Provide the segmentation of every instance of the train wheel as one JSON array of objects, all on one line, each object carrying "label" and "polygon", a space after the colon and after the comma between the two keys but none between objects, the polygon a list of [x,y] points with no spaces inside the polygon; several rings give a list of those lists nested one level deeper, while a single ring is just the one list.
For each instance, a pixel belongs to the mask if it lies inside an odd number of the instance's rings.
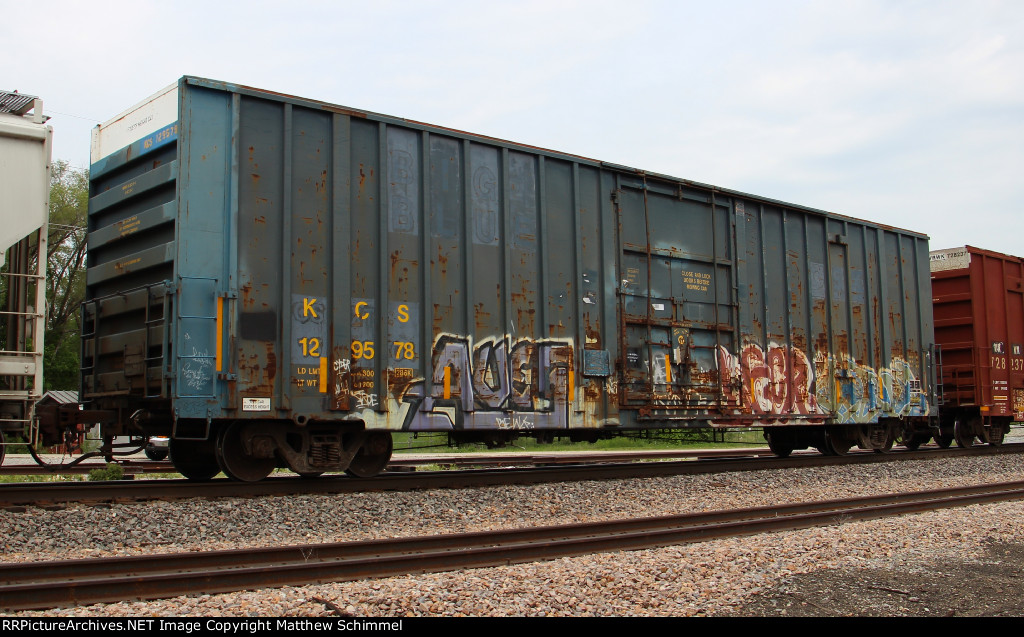
[{"label": "train wheel", "polygon": [[991,426],[987,429],[984,437],[986,442],[993,446],[1001,446],[1005,438],[1005,429],[1001,424]]},{"label": "train wheel", "polygon": [[950,447],[954,439],[954,435],[947,433],[940,433],[940,435],[936,436],[935,439],[936,444],[941,448],[945,449]]},{"label": "train wheel", "polygon": [[3,431],[0,431],[0,464],[2,464],[5,458],[6,450],[6,442],[5,437]]},{"label": "train wheel", "polygon": [[277,460],[273,457],[267,458],[255,457],[247,454],[242,441],[242,433],[246,425],[244,421],[236,421],[227,425],[218,435],[216,457],[222,471],[230,478],[238,481],[255,482],[265,478],[277,467]]},{"label": "train wheel", "polygon": [[876,448],[873,450],[877,453],[886,453],[890,451],[894,445],[895,441],[895,437],[890,435],[886,438],[884,443],[881,448]]},{"label": "train wheel", "polygon": [[168,451],[164,450],[155,450],[147,448],[144,452],[147,458],[153,461],[162,461],[166,459],[168,455]]},{"label": "train wheel", "polygon": [[366,478],[377,476],[384,470],[391,458],[393,449],[393,442],[390,432],[375,431],[367,434],[360,448],[345,472],[353,477]]},{"label": "train wheel", "polygon": [[954,437],[958,447],[964,448],[968,448],[973,446],[975,440],[975,436],[972,432],[970,424],[959,420],[955,422],[954,431]]},{"label": "train wheel", "polygon": [[857,433],[858,439],[858,446],[866,450],[872,450],[878,453],[888,452],[892,447],[895,441],[896,433],[892,427],[883,423],[861,425]]},{"label": "train wheel", "polygon": [[788,457],[794,451],[795,447],[792,435],[777,431],[765,430],[764,435],[770,449],[776,456],[781,458]]},{"label": "train wheel", "polygon": [[920,446],[927,443],[931,438],[931,436],[927,434],[913,434],[900,442],[907,450],[914,451],[918,450]]},{"label": "train wheel", "polygon": [[826,429],[825,434],[826,443],[832,456],[833,455],[842,456],[847,454],[854,443],[841,431]]},{"label": "train wheel", "polygon": [[174,468],[186,478],[196,481],[208,481],[221,471],[216,459],[215,446],[213,441],[203,440],[186,440],[172,438],[169,443],[170,454]]}]

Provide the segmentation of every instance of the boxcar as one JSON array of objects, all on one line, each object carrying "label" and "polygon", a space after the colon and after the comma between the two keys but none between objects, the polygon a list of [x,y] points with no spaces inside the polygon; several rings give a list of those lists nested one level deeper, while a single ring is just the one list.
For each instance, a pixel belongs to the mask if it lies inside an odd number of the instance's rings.
[{"label": "boxcar", "polygon": [[569,436],[578,439],[643,428],[758,426],[780,455],[810,445],[841,454],[854,444],[881,450],[926,431],[937,407],[931,365],[934,350],[927,236],[717,187],[369,112],[193,77],[185,78],[94,131],[92,156],[87,295],[84,311],[82,394],[108,432],[171,435],[171,456],[182,474],[203,479],[221,469],[236,479],[257,480],[279,465],[307,475],[340,469],[371,476],[388,462],[393,431],[448,431],[467,441],[514,435]]},{"label": "boxcar", "polygon": [[941,348],[941,444],[948,446],[954,438],[959,446],[970,446],[977,439],[997,445],[1001,443],[1012,421],[1024,421],[1024,259],[970,246],[931,252],[931,265],[936,341]]}]

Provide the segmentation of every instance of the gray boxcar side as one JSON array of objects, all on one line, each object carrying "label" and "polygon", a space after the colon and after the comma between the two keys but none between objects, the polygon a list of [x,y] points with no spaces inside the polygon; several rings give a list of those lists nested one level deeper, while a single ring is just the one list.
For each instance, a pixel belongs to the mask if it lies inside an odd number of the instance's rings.
[{"label": "gray boxcar side", "polygon": [[[334,423],[369,430],[588,431],[681,426],[768,426],[791,432],[799,425],[851,426],[847,440],[863,443],[891,421],[935,413],[931,366],[933,338],[927,236],[680,179],[366,112],[189,76],[97,132],[92,174],[88,300],[85,306],[83,396],[100,408],[142,414],[135,423],[195,440],[215,435],[218,423],[241,419],[301,428],[310,423]],[[795,437],[796,447],[818,439]]]}]

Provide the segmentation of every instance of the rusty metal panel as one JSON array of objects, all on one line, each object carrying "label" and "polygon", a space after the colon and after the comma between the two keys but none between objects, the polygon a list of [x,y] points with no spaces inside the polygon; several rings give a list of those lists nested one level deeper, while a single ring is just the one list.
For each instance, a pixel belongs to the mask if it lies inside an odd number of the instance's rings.
[{"label": "rusty metal panel", "polygon": [[724,338],[719,369],[725,397],[740,407],[719,420],[736,422],[750,416],[755,423],[803,423],[864,424],[891,417],[925,416],[934,411],[934,397],[930,391],[932,323],[927,304],[918,309],[931,292],[928,282],[922,278],[927,240],[922,236],[851,219],[811,213],[795,207],[737,197],[721,198],[733,209],[737,225],[735,235],[740,257],[736,262],[739,343],[732,349]]},{"label": "rusty metal panel", "polygon": [[[93,396],[124,390],[183,418],[351,421],[373,428],[429,430],[852,423],[929,414],[931,325],[926,237],[811,209],[610,164],[328,104],[197,78],[182,78],[174,92],[179,111],[149,142],[133,141],[95,164],[91,267],[96,267],[89,314],[96,333],[87,349],[110,359],[89,378]],[[125,307],[108,301],[132,285],[141,289]],[[148,250],[135,269],[116,265]],[[131,377],[114,369],[130,357]]]},{"label": "rusty metal panel", "polygon": [[971,409],[982,415],[1024,420],[1024,262],[1021,258],[969,246],[931,252],[931,274],[933,289],[936,341],[942,348],[942,378],[944,405],[951,410]]}]

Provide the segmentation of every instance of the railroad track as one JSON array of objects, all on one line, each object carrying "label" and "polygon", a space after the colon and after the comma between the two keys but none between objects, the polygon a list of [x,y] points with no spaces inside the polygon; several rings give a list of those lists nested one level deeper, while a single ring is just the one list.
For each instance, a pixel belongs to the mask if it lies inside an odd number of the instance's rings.
[{"label": "railroad track", "polygon": [[[558,452],[524,453],[516,452],[416,455],[408,458],[403,454],[396,454],[388,465],[388,471],[410,470],[425,465],[433,465],[457,467],[491,467],[599,463],[665,459],[689,459],[773,456],[772,452],[766,447],[744,447],[731,449],[699,449],[603,452]],[[47,466],[26,462],[23,458],[20,463],[0,466],[0,475],[47,475],[84,474],[94,469],[103,469],[107,463],[97,460],[89,461],[75,465],[63,466],[57,463]],[[128,460],[118,463],[127,475],[137,475],[149,473],[176,473],[170,461],[150,461]]]},{"label": "railroad track", "polygon": [[10,564],[0,565],[0,607],[7,611],[51,608],[128,600],[157,599],[189,594],[210,594],[270,587],[294,586],[419,573],[503,565],[608,551],[632,550],[736,536],[830,525],[959,506],[1024,499],[1024,481],[958,488],[734,510],[498,531],[254,549],[164,554],[145,556]]},{"label": "railroad track", "polygon": [[943,458],[953,455],[990,455],[1006,453],[1024,453],[1024,444],[1013,444],[1000,447],[980,446],[967,449],[930,450],[884,454],[870,453],[853,453],[847,456],[824,456],[816,454],[787,458],[766,457],[717,459],[696,461],[641,462],[482,469],[455,471],[399,472],[366,479],[353,478],[340,475],[306,479],[295,476],[276,477],[253,483],[217,479],[206,482],[166,479],[99,482],[14,483],[0,485],[0,508],[36,505],[58,505],[80,502],[124,502],[202,497],[206,498],[274,496],[479,487],[499,485],[517,485],[569,481],[658,477],[739,471],[783,469]]}]

